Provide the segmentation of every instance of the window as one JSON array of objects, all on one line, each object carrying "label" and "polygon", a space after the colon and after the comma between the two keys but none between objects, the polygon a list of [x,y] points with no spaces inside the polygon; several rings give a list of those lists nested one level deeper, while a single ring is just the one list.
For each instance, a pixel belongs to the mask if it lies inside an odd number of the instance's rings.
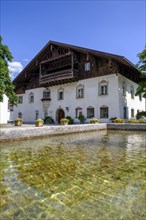
[{"label": "window", "polygon": [[139,94],[139,101],[142,101],[142,94]]},{"label": "window", "polygon": [[29,95],[29,103],[33,103],[34,101],[34,95],[35,94],[31,93]]},{"label": "window", "polygon": [[58,92],[58,100],[63,100],[64,98],[64,90],[63,89],[59,89]]},{"label": "window", "polygon": [[78,118],[81,114],[82,116],[82,108],[78,107],[77,109],[76,107],[76,118]]},{"label": "window", "polygon": [[18,114],[18,118],[22,118],[22,113],[20,111]]},{"label": "window", "polygon": [[91,66],[90,62],[86,63],[85,64],[85,71],[90,71],[91,67]]},{"label": "window", "polygon": [[18,96],[18,103],[21,104],[23,103],[23,96]]},{"label": "window", "polygon": [[50,91],[51,90],[47,89],[43,91],[43,99],[50,99]]},{"label": "window", "polygon": [[78,85],[76,91],[76,97],[79,98],[83,98],[84,96],[84,86],[82,85]]},{"label": "window", "polygon": [[122,84],[122,95],[125,96],[126,96],[126,85],[124,81]]},{"label": "window", "polygon": [[35,118],[36,120],[39,119],[39,111],[37,109],[35,112]]},{"label": "window", "polygon": [[99,95],[107,95],[108,93],[108,82],[104,80],[100,82],[99,85]]},{"label": "window", "polygon": [[134,98],[134,87],[132,85],[130,89],[131,97],[133,100]]},{"label": "window", "polygon": [[100,118],[108,118],[108,107],[101,107],[100,110]]},{"label": "window", "polygon": [[87,110],[87,118],[93,118],[94,116],[94,108],[92,107],[88,107]]},{"label": "window", "polygon": [[134,109],[131,109],[131,117],[134,117]]},{"label": "window", "polygon": [[127,107],[124,107],[123,110],[123,118],[125,119],[129,118],[127,116]]}]

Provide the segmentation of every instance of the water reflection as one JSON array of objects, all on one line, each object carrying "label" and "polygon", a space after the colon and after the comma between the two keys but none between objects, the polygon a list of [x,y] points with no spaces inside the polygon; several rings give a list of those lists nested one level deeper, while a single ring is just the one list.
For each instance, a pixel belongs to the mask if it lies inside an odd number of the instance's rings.
[{"label": "water reflection", "polygon": [[96,132],[46,138],[28,141],[13,142],[1,145],[1,209],[1,213],[2,219],[26,219],[69,220],[116,219],[145,219],[145,200],[144,195],[145,191],[144,187],[145,177],[145,139],[146,137],[144,132],[129,132],[101,131]]}]

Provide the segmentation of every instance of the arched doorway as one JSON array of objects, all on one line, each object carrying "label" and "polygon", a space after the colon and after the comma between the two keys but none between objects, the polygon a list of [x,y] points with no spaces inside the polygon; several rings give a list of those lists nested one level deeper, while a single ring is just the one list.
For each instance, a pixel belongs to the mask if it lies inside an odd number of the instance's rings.
[{"label": "arched doorway", "polygon": [[56,120],[59,124],[60,122],[60,120],[65,117],[65,114],[63,109],[58,109],[56,112]]}]

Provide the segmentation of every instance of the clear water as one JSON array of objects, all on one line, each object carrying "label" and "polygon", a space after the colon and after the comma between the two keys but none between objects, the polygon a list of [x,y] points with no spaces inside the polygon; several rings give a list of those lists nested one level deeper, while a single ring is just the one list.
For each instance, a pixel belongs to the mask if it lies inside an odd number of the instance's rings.
[{"label": "clear water", "polygon": [[1,198],[0,207],[0,219],[5,220],[98,220],[118,220],[122,219],[127,220],[141,220],[146,219],[146,196],[145,198],[146,168],[145,164],[146,160],[146,136],[145,132],[103,131],[96,132],[45,138],[41,139],[21,141],[1,144],[1,161],[0,165],[1,177],[0,194]]}]

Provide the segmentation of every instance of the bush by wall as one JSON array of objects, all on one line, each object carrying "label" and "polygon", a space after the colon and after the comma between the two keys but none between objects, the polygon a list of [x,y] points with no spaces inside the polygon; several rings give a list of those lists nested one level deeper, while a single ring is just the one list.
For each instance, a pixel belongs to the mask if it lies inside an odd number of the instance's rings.
[{"label": "bush by wall", "polygon": [[115,118],[113,122],[116,123],[124,123],[126,121],[124,119],[120,118],[116,118],[116,120]]}]

